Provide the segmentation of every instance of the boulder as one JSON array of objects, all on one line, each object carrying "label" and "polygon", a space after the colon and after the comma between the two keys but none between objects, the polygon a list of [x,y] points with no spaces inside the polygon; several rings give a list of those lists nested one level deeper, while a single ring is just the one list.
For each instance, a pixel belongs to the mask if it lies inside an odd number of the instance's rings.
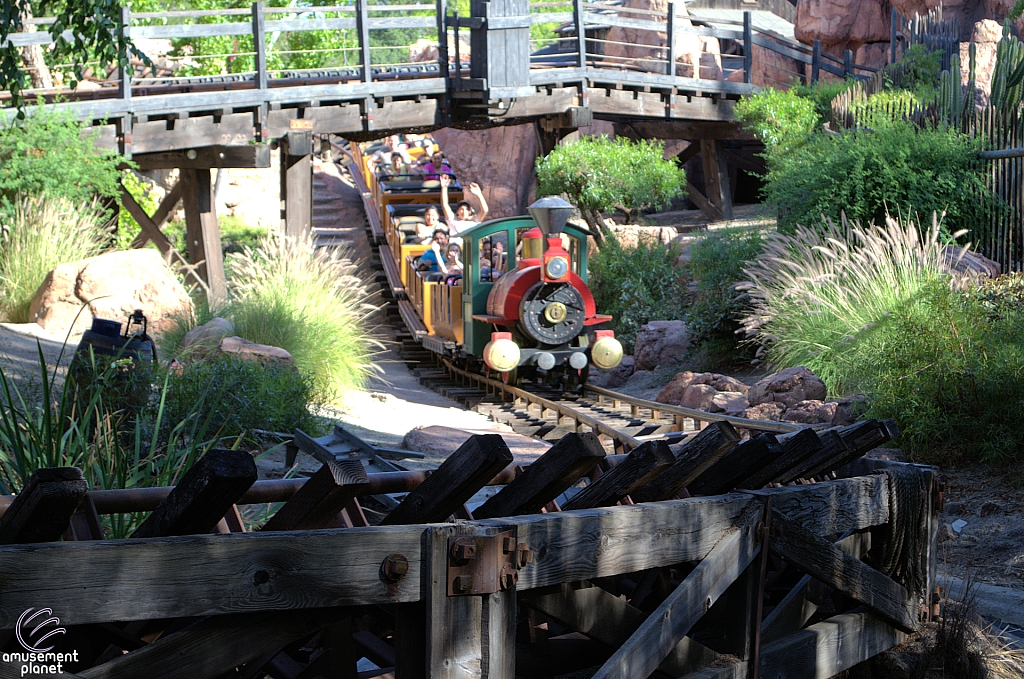
[{"label": "boulder", "polygon": [[234,328],[231,322],[226,319],[218,317],[212,319],[207,323],[193,328],[186,333],[179,345],[179,353],[186,354],[190,357],[200,358],[218,350],[222,339],[234,335]]},{"label": "boulder", "polygon": [[682,407],[701,410],[708,410],[712,407],[715,397],[720,394],[713,387],[706,385],[689,385],[683,392],[679,404]]},{"label": "boulder", "polygon": [[685,371],[676,374],[673,378],[658,394],[655,398],[655,401],[671,405],[679,405],[682,399],[683,393],[693,380],[695,374],[690,371]]},{"label": "boulder", "polygon": [[836,414],[837,406],[836,402],[827,402],[819,400],[805,400],[789,406],[781,420],[802,424],[832,424]]},{"label": "boulder", "polygon": [[867,400],[865,396],[861,395],[856,395],[840,399],[836,403],[836,410],[832,422],[832,426],[846,426],[854,423],[859,419],[867,407]]},{"label": "boulder", "polygon": [[730,392],[743,394],[747,394],[750,389],[749,386],[732,377],[716,373],[701,373],[693,376],[690,384],[705,384],[711,386],[721,392]]},{"label": "boulder", "polygon": [[992,278],[1000,275],[1001,267],[999,263],[987,258],[979,253],[970,251],[965,248],[952,245],[948,245],[943,248],[944,263],[943,268],[957,280],[959,284],[975,284],[979,278]]},{"label": "boulder", "polygon": [[749,407],[744,411],[743,416],[748,419],[768,421],[781,421],[786,409],[782,403],[768,402]]},{"label": "boulder", "polygon": [[797,3],[797,15],[795,25],[795,39],[809,45],[818,38],[822,41],[825,51],[840,56],[835,47],[839,46],[855,49],[857,45],[873,42],[888,41],[890,36],[890,3],[879,0],[804,0]]},{"label": "boulder", "polygon": [[747,395],[751,406],[772,402],[781,403],[788,408],[802,401],[813,400],[824,400],[827,393],[824,383],[808,369],[802,366],[792,367],[768,376],[757,382],[750,390]]},{"label": "boulder", "polygon": [[142,309],[147,316],[149,334],[158,335],[174,324],[177,316],[194,313],[193,301],[157,250],[137,249],[108,253],[76,262],[60,265],[48,274],[36,293],[30,307],[30,318],[50,333],[55,335],[78,334],[89,328],[94,317],[123,321],[136,309]]},{"label": "boulder", "polygon": [[682,321],[673,320],[671,321],[652,321],[643,326],[637,334],[634,346],[634,352],[635,370],[652,370],[656,367],[678,363],[682,361],[690,345],[690,340],[686,324]]},{"label": "boulder", "polygon": [[218,349],[221,354],[257,361],[265,365],[280,365],[294,368],[295,364],[292,355],[284,349],[256,343],[237,336],[232,336],[221,339]]},{"label": "boulder", "polygon": [[717,392],[712,399],[712,403],[708,410],[714,413],[723,413],[727,415],[740,416],[746,411],[749,405],[747,399],[743,394],[732,392]]}]

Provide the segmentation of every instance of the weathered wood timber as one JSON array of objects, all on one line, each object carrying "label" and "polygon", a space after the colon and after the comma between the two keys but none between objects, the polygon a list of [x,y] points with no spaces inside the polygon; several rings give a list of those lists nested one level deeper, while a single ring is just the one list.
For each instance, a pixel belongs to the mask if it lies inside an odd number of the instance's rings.
[{"label": "weathered wood timber", "polygon": [[385,517],[383,525],[393,525],[440,522],[450,516],[496,474],[507,466],[513,459],[512,454],[500,435],[494,434],[473,435],[444,461],[440,467],[434,472]]},{"label": "weathered wood timber", "polygon": [[675,462],[671,467],[654,478],[650,483],[630,494],[634,502],[647,502],[664,500],[674,498],[695,479],[737,445],[740,438],[738,433],[732,425],[726,422],[712,422],[696,436],[680,445],[675,452]]},{"label": "weathered wood timber", "polygon": [[213,189],[209,169],[186,169],[181,171],[179,182],[183,183],[183,199],[186,225],[187,249],[190,262],[197,267],[200,276],[209,288],[208,294],[212,300],[224,300],[226,295],[226,280],[223,267],[223,254],[213,195]]},{"label": "weathered wood timber", "polygon": [[738,486],[747,489],[758,489],[774,481],[788,470],[805,460],[823,447],[816,432],[810,429],[805,429],[781,440],[781,452],[779,456],[771,460],[760,470],[746,477]]},{"label": "weathered wood timber", "polygon": [[[808,486],[795,486],[749,491],[755,496],[764,498],[771,495],[773,504],[773,511],[778,511],[807,530],[822,536],[838,535],[886,523],[890,520],[888,495],[889,491],[888,478],[882,475],[874,475],[836,481],[818,483]],[[798,494],[803,488],[812,491],[806,495]]]},{"label": "weathered wood timber", "polygon": [[73,515],[88,491],[88,485],[80,469],[72,467],[38,469],[33,472],[6,512],[0,518],[0,545],[57,541],[68,528]]},{"label": "weathered wood timber", "polygon": [[626,459],[615,466],[566,502],[563,507],[564,511],[612,505],[636,490],[645,486],[659,474],[674,464],[675,459],[666,443],[662,440],[645,442],[639,447],[630,452]]},{"label": "weathered wood timber", "polygon": [[167,151],[143,154],[133,154],[133,160],[138,166],[138,170],[173,169],[249,168],[270,168],[270,147],[265,144],[247,144],[245,145],[223,145],[209,146],[196,149]]},{"label": "weathered wood timber", "polygon": [[831,467],[836,460],[843,459],[850,452],[850,448],[839,433],[838,428],[817,432],[822,447],[806,459],[798,463],[778,476],[775,481],[785,484],[790,483],[800,478],[811,478],[809,471],[823,467]]},{"label": "weathered wood timber", "polygon": [[839,549],[816,534],[805,529],[779,512],[773,512],[772,535],[770,542],[771,550],[785,560],[808,572],[813,577],[873,609],[905,632],[913,632],[916,628],[916,621],[910,612],[913,598],[903,586]]},{"label": "weathered wood timber", "polygon": [[774,435],[762,433],[755,436],[739,444],[698,476],[687,488],[691,495],[713,495],[727,492],[732,489],[754,469],[760,467],[781,454],[781,449]]},{"label": "weathered wood timber", "polygon": [[363,463],[357,459],[348,461],[330,461],[324,464],[260,530],[266,531],[312,529],[324,528],[329,525],[369,481]]},{"label": "weathered wood timber", "polygon": [[605,451],[598,437],[592,433],[577,434],[571,433],[562,438],[537,460],[530,465],[509,484],[474,511],[474,517],[480,519],[535,513],[557,497],[586,474],[605,457]]},{"label": "weathered wood timber", "polygon": [[159,537],[205,533],[213,529],[230,508],[259,477],[252,455],[244,451],[214,449],[209,451],[186,472],[179,483],[133,534],[132,538]]}]

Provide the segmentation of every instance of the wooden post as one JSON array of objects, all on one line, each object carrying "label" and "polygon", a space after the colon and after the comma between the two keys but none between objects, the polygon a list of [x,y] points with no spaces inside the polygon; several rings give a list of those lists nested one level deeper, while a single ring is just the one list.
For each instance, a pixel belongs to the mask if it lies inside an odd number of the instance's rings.
[{"label": "wooden post", "polygon": [[586,40],[584,14],[583,0],[573,0],[573,6],[574,20],[576,25],[577,37],[578,65],[581,69],[586,67]]},{"label": "wooden post", "polygon": [[318,529],[328,526],[369,481],[361,460],[347,460],[339,462],[330,461],[323,465],[275,514],[263,527],[263,531]]},{"label": "wooden post", "polygon": [[219,231],[213,198],[213,189],[209,169],[181,169],[179,181],[184,182],[182,199],[184,203],[189,258],[208,287],[210,302],[226,299],[226,280],[223,265],[223,256]]},{"label": "wooden post", "polygon": [[743,16],[743,34],[744,56],[744,83],[748,84],[752,84],[752,61],[753,53],[752,30],[752,15],[750,11],[744,11]]},{"label": "wooden post", "polygon": [[[440,72],[442,77],[447,78],[449,74],[448,44],[447,31],[447,4],[446,0],[436,0],[436,4],[438,35],[438,57]],[[456,41],[456,54],[458,57],[458,45]]]},{"label": "wooden post", "polygon": [[680,446],[675,455],[675,463],[646,486],[630,496],[636,502],[646,502],[672,499],[694,480],[736,446],[740,438],[734,427],[727,422],[713,422],[696,436]]},{"label": "wooden post", "polygon": [[367,0],[355,0],[356,10],[356,20],[357,32],[360,50],[362,70],[362,78],[363,82],[372,82],[372,63],[369,39],[368,12]]},{"label": "wooden post", "polygon": [[[133,117],[131,113],[131,83],[134,72],[134,68],[130,61],[130,55],[126,55],[127,63],[118,67],[118,95],[122,102],[124,114],[121,119],[121,130],[120,151],[125,157],[131,158],[131,148]],[[121,13],[121,33],[125,40],[130,40],[130,11],[128,7],[123,7]]]},{"label": "wooden post", "polygon": [[813,41],[811,69],[811,82],[813,83],[818,81],[820,77],[820,68],[821,62],[822,44],[820,38]]},{"label": "wooden post", "polygon": [[674,463],[675,459],[664,440],[647,441],[631,452],[628,457],[571,498],[563,507],[564,511],[609,506],[614,504],[632,492],[645,486]]},{"label": "wooden post", "polygon": [[667,26],[668,49],[666,71],[667,75],[675,77],[676,72],[675,66],[678,58],[678,43],[676,35],[676,3],[673,1],[668,3]]},{"label": "wooden post", "polygon": [[[268,88],[268,83],[265,21],[264,6],[262,1],[252,3],[252,26],[254,42],[255,83],[258,90],[265,93]],[[267,101],[262,101],[256,114],[257,118],[256,123],[257,139],[264,142],[268,139],[269,131],[267,123],[268,111]]]},{"label": "wooden post", "polygon": [[[306,135],[290,134],[281,139],[280,147],[281,199],[283,203],[282,216],[284,234],[290,237],[302,238],[307,237],[311,230],[312,222],[312,194],[313,190],[311,148],[305,148]],[[309,140],[311,147],[311,134]]]},{"label": "wooden post", "polygon": [[899,14],[897,8],[893,7],[891,11],[890,40],[890,54],[889,63],[891,64],[896,62],[898,53],[898,28]]},{"label": "wooden post", "polygon": [[88,491],[88,486],[81,471],[76,467],[39,468],[31,476],[0,519],[0,545],[55,541],[68,529],[73,515]]},{"label": "wooden post", "polygon": [[731,220],[733,216],[732,196],[726,157],[722,141],[717,139],[701,139],[701,151],[705,180],[705,194],[711,202],[722,214],[726,220]]},{"label": "wooden post", "polygon": [[848,77],[853,74],[853,54],[851,50],[847,49],[844,53],[844,77]]}]

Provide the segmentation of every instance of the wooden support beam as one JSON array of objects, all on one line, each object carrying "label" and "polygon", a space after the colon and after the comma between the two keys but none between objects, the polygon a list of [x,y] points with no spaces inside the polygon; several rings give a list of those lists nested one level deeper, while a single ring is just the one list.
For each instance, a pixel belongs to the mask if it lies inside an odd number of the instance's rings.
[{"label": "wooden support beam", "polygon": [[364,466],[358,459],[338,462],[332,460],[324,464],[276,513],[262,528],[263,531],[286,530],[307,530],[327,527],[369,482]]},{"label": "wooden support beam", "polygon": [[[132,248],[140,248],[151,240],[165,257],[174,252],[174,246],[159,228],[163,220],[159,223],[150,217],[121,183],[119,187],[121,204],[141,227],[141,232],[132,242]],[[181,192],[180,187],[182,182],[177,182],[171,192],[166,195],[160,207],[173,198],[175,205],[180,198]]]},{"label": "wooden support beam", "polygon": [[69,527],[72,517],[88,491],[88,485],[80,469],[72,467],[41,468],[33,472],[6,512],[0,518],[0,545],[48,542],[58,540]]},{"label": "wooden support beam", "polygon": [[650,675],[712,605],[740,575],[760,551],[760,543],[755,528],[763,513],[760,505],[750,507],[703,560],[640,626],[594,675],[594,679],[633,679]]},{"label": "wooden support beam", "polygon": [[211,302],[226,299],[226,280],[223,265],[223,255],[213,196],[213,190],[209,169],[183,169],[179,182],[184,182],[182,199],[184,203],[186,223],[187,249],[191,263],[196,266],[200,276],[206,283]]},{"label": "wooden support beam", "polygon": [[781,451],[778,457],[770,460],[764,467],[748,476],[738,484],[739,488],[756,490],[774,481],[792,467],[807,459],[822,448],[821,442],[816,432],[810,429],[805,429],[781,439]]},{"label": "wooden support beam", "polygon": [[[525,597],[527,604],[567,626],[614,648],[620,647],[648,617],[646,613],[599,587],[586,587],[578,590],[570,583],[563,583],[557,592]],[[685,636],[668,654],[664,661],[658,666],[658,670],[670,676],[677,676],[703,668],[715,661],[719,654]]]},{"label": "wooden support beam", "polygon": [[855,423],[837,430],[846,445],[847,450],[842,454],[821,459],[816,457],[812,458],[816,465],[808,465],[802,477],[807,478],[816,477],[839,468],[860,457],[871,450],[888,441],[892,438],[892,431],[886,422],[880,422],[876,420],[868,420]]},{"label": "wooden support beam", "polygon": [[130,653],[119,656],[104,664],[78,672],[83,679],[120,679],[124,677],[144,676],[148,679],[194,679],[198,677],[217,677],[242,664],[260,658],[269,648],[280,647],[308,636],[353,613],[352,609],[336,608],[321,608],[309,610],[263,612],[206,618]]},{"label": "wooden support beam", "polygon": [[[841,534],[883,524],[889,522],[889,483],[886,475],[874,475],[813,484],[749,491],[753,495],[761,498],[772,497],[773,511],[778,511],[808,530],[824,536]],[[798,492],[803,489],[813,489],[813,493],[803,495]]]},{"label": "wooden support beam", "polygon": [[903,586],[862,562],[837,548],[814,532],[809,531],[779,512],[773,512],[772,535],[769,543],[772,551],[776,554],[824,583],[874,610],[905,632],[913,632],[916,628],[916,617],[911,612],[915,600]]},{"label": "wooden support beam", "polygon": [[224,168],[269,168],[271,157],[269,144],[247,144],[245,145],[221,145],[134,155],[133,160],[141,171],[160,169],[201,169]]},{"label": "wooden support beam", "polygon": [[474,518],[481,519],[519,515],[537,512],[575,483],[605,457],[605,451],[597,436],[591,433],[570,433],[563,437],[537,460],[530,465],[509,484],[489,499],[474,512]]},{"label": "wooden support beam", "polygon": [[724,221],[726,216],[714,205],[691,183],[687,179],[686,188],[687,196],[704,214],[710,221]]},{"label": "wooden support beam", "polygon": [[836,430],[825,430],[817,433],[822,447],[806,459],[793,466],[775,478],[777,483],[789,484],[799,478],[810,478],[809,470],[822,466],[830,466],[836,460],[844,459],[850,451],[846,443]]},{"label": "wooden support beam", "polygon": [[64,541],[102,540],[104,536],[98,513],[91,498],[88,493],[72,516],[68,527],[63,536]]},{"label": "wooden support beam", "polygon": [[513,456],[501,436],[496,434],[483,434],[470,437],[394,509],[385,518],[381,525],[393,525],[442,522],[450,516],[492,478],[512,461]]},{"label": "wooden support beam", "polygon": [[257,479],[258,473],[254,460],[248,452],[216,449],[209,451],[186,472],[181,480],[131,537],[142,538],[206,533],[213,529],[231,507]]},{"label": "wooden support beam", "polygon": [[722,214],[725,220],[731,220],[733,216],[732,194],[724,146],[721,140],[711,139],[701,139],[701,153],[703,161],[705,184],[705,194],[710,201]]},{"label": "wooden support beam", "polygon": [[715,495],[730,491],[754,468],[781,454],[781,449],[774,435],[762,433],[742,442],[708,468],[687,487],[691,495]]},{"label": "wooden support beam", "polygon": [[281,138],[280,173],[281,183],[280,196],[283,203],[282,214],[284,235],[296,238],[307,238],[312,229],[312,204],[313,200],[312,163],[311,155],[300,153],[301,149],[297,148],[295,134]]},{"label": "wooden support beam", "polygon": [[608,506],[615,504],[634,491],[645,486],[674,463],[675,459],[664,440],[647,441],[629,453],[625,459],[574,496],[563,505],[563,511]]},{"label": "wooden support beam", "polygon": [[727,422],[712,422],[696,436],[681,445],[675,452],[675,463],[668,469],[656,477],[647,485],[630,495],[635,502],[647,502],[671,499],[675,497],[704,471],[736,446],[740,438],[738,433],[732,425]]}]

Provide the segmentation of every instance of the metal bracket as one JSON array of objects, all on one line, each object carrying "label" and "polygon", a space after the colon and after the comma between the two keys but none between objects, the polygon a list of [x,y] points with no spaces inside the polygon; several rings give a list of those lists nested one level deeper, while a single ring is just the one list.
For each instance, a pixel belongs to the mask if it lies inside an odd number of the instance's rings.
[{"label": "metal bracket", "polygon": [[532,553],[525,544],[517,544],[512,530],[489,536],[450,538],[448,544],[447,590],[449,596],[458,596],[488,594],[512,588],[518,580],[518,569],[532,561]]}]

